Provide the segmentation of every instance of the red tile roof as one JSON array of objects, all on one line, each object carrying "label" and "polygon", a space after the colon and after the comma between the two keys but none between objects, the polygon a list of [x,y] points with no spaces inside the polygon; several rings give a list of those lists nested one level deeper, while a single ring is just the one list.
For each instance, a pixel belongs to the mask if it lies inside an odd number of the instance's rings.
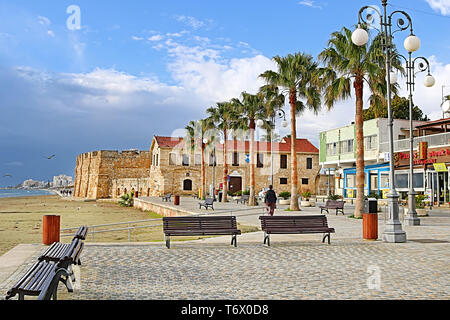
[{"label": "red tile roof", "polygon": [[[184,146],[184,139],[180,137],[169,137],[155,136],[156,141],[160,147],[167,147],[172,148],[176,147],[183,148]],[[319,150],[310,142],[306,139],[296,139],[296,149],[297,153],[319,153]],[[249,152],[250,148],[250,141],[239,141],[227,140],[227,147],[228,151],[233,151],[233,150]],[[273,148],[275,152],[283,152],[290,153],[291,149],[291,139],[287,138],[283,138],[281,142],[275,142]],[[255,141],[255,152],[271,152],[271,142],[265,142]],[[221,149],[223,145],[217,144],[215,148]]]}]

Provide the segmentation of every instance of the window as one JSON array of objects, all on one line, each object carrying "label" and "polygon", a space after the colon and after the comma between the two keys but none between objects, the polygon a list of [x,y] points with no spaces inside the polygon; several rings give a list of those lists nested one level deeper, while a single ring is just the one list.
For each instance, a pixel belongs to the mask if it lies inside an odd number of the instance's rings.
[{"label": "window", "polygon": [[333,142],[335,143],[331,143],[327,144],[327,156],[332,156],[337,155],[337,142]]},{"label": "window", "polygon": [[201,164],[201,154],[195,154],[195,166],[200,166]]},{"label": "window", "polygon": [[280,178],[280,185],[284,185],[288,184],[288,179],[286,178]]},{"label": "window", "polygon": [[182,157],[182,165],[185,166],[189,166],[189,155],[183,154]]},{"label": "window", "polygon": [[356,175],[354,174],[350,174],[346,175],[346,187],[349,188],[355,188],[356,184],[355,183],[356,179]]},{"label": "window", "polygon": [[401,140],[406,139],[406,135],[398,135],[398,140]]},{"label": "window", "polygon": [[233,152],[233,159],[232,166],[239,166],[239,153],[237,152]]},{"label": "window", "polygon": [[186,191],[192,191],[192,180],[188,179],[187,179],[183,181],[183,190]]},{"label": "window", "polygon": [[264,157],[264,154],[262,154],[258,153],[257,156],[257,168],[263,168],[263,166],[264,164],[263,165],[264,159],[263,161]]},{"label": "window", "polygon": [[287,155],[280,155],[280,168],[283,169],[287,169]]},{"label": "window", "polygon": [[408,174],[406,173],[402,174],[396,174],[395,177],[395,182],[396,188],[403,189],[404,189],[408,188]]},{"label": "window", "polygon": [[341,148],[340,153],[353,153],[353,144],[354,140],[352,139],[350,140],[345,140],[341,142]]},{"label": "window", "polygon": [[170,153],[169,156],[169,165],[176,165],[177,155],[174,153]]},{"label": "window", "polygon": [[313,167],[312,160],[314,159],[310,158],[305,159],[307,160],[306,163],[306,169],[312,169]]},{"label": "window", "polygon": [[373,136],[368,136],[364,138],[364,146],[365,150],[373,150],[377,149],[377,135],[371,135]]},{"label": "window", "polygon": [[307,178],[302,178],[302,185],[308,185],[309,183],[309,179]]}]

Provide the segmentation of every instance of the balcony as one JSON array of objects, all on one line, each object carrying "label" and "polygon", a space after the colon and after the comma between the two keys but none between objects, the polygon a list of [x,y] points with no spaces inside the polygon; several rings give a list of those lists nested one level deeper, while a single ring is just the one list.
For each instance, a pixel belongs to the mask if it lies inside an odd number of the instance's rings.
[{"label": "balcony", "polygon": [[[414,140],[413,148],[416,149],[418,148],[419,142],[428,142],[428,148],[433,147],[450,145],[450,132],[446,132],[448,133],[443,133],[419,137],[415,137]],[[394,141],[394,152],[409,151],[410,145],[409,138],[405,139],[399,140]],[[379,152],[382,153],[389,152],[389,142],[380,143],[380,147]]]}]

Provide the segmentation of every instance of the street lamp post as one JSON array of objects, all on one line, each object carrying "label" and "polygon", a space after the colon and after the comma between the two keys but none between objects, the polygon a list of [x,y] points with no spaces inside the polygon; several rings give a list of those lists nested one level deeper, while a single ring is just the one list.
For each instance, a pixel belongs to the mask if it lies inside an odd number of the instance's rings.
[{"label": "street lamp post", "polygon": [[[420,220],[418,217],[416,210],[416,196],[417,194],[414,189],[414,172],[413,168],[414,164],[414,145],[413,122],[413,94],[415,83],[415,77],[417,73],[429,71],[424,80],[424,84],[426,87],[430,87],[434,85],[435,81],[430,72],[430,65],[427,59],[423,57],[417,57],[412,60],[412,53],[410,52],[407,60],[402,54],[396,54],[390,58],[398,57],[402,58],[406,62],[407,76],[407,85],[409,93],[409,124],[410,138],[409,181],[408,204],[408,212],[404,219],[406,224],[413,226],[420,225]],[[422,60],[422,62],[418,63],[418,71],[416,72],[416,60]]]},{"label": "street lamp post", "polygon": [[[393,123],[391,100],[391,60],[393,45],[393,34],[399,31],[410,29],[410,35],[405,39],[404,44],[407,51],[411,53],[418,50],[420,46],[420,39],[413,34],[412,21],[410,17],[406,12],[398,10],[394,11],[388,15],[387,12],[387,0],[382,0],[383,13],[375,6],[365,6],[361,8],[358,14],[358,28],[352,33],[352,40],[355,45],[362,46],[368,42],[368,34],[366,30],[360,27],[362,22],[366,25],[374,23],[374,16],[369,12],[364,18],[364,13],[369,9],[377,14],[380,19],[381,32],[384,36],[383,49],[385,52],[385,66],[387,86],[388,125],[389,143],[389,165],[390,169],[389,176],[389,192],[387,196],[388,200],[388,215],[383,234],[383,239],[385,242],[398,243],[406,242],[406,233],[402,230],[402,226],[399,220],[399,208],[398,201],[399,195],[395,187],[394,160]],[[398,29],[392,31],[392,19],[394,15],[400,15],[404,17],[398,19],[396,25]],[[406,22],[403,18],[406,18]]]}]

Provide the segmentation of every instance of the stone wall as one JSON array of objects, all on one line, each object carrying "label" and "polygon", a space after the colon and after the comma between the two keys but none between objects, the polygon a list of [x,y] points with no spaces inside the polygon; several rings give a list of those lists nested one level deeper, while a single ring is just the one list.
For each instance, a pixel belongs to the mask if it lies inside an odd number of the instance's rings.
[{"label": "stone wall", "polygon": [[148,179],[151,160],[150,152],[144,151],[129,150],[120,152],[118,151],[103,151],[95,151],[78,155],[76,161],[75,176],[74,197],[93,199],[110,198],[117,193],[112,191],[114,180],[142,178]]}]

